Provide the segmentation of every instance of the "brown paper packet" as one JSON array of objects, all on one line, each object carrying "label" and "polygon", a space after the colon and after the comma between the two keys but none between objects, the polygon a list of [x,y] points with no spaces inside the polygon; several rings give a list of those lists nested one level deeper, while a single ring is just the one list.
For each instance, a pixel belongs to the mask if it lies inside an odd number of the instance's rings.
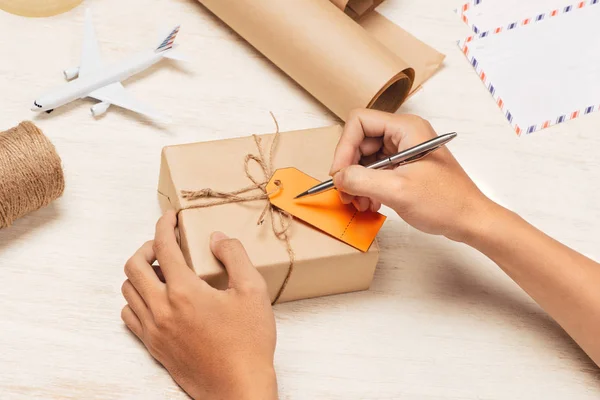
[{"label": "brown paper packet", "polygon": [[[269,219],[257,226],[257,221],[265,205],[266,200],[221,205],[208,208],[186,209],[196,203],[183,198],[181,190],[200,190],[206,188],[222,191],[231,191],[245,187],[251,183],[245,175],[243,163],[247,154],[259,154],[252,136],[243,138],[166,147],[163,151],[158,191],[160,203],[163,210],[171,208],[179,212],[180,244],[186,260],[194,271],[213,286],[223,289],[227,287],[227,276],[223,267],[212,254],[209,248],[209,239],[212,232],[219,231],[241,240],[254,264],[266,280],[271,300],[275,298],[288,272],[290,262],[285,243],[275,237]],[[295,254],[294,270],[279,302],[367,289],[371,283],[378,258],[378,248],[375,241],[368,252],[363,253],[302,222],[294,220],[291,229],[291,244]],[[341,126],[330,127],[282,133],[279,144],[274,154],[273,164],[275,168],[294,167],[318,179],[327,179],[332,157],[341,134]],[[265,150],[269,148],[273,135],[263,135],[263,143]],[[250,171],[259,180],[264,179],[258,167]]]}]

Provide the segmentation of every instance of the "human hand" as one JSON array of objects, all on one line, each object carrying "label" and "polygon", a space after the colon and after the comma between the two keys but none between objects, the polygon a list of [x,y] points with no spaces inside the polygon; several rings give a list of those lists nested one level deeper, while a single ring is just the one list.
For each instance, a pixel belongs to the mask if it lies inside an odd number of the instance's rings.
[{"label": "human hand", "polygon": [[331,174],[345,204],[353,203],[361,211],[377,211],[383,203],[392,208],[408,223],[419,230],[433,234],[440,234],[457,241],[465,241],[468,236],[476,233],[491,202],[475,185],[446,147],[441,148],[417,162],[386,170],[370,170],[362,166],[390,156],[438,136],[428,122],[414,115],[396,115],[373,110],[361,109],[353,112],[345,125],[344,131],[335,153]]},{"label": "human hand", "polygon": [[[122,292],[128,304],[123,308],[121,316],[128,328],[144,343],[151,355],[165,367],[177,383],[193,398],[216,399],[277,399],[277,386],[273,363],[276,340],[275,320],[264,280],[251,263],[241,243],[220,233],[212,234],[210,245],[214,254],[226,267],[229,277],[229,288],[223,291],[212,288],[189,268],[176,241],[175,230],[177,218],[174,212],[168,212],[157,222],[155,239],[144,244],[125,264],[126,280],[122,287]],[[155,260],[159,261],[161,280],[154,270],[152,264]]]}]

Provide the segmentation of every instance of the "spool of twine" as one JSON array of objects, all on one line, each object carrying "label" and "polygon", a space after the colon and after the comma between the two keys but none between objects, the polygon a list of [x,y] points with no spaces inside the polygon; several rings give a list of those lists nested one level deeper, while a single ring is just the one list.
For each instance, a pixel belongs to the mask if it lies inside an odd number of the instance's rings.
[{"label": "spool of twine", "polygon": [[62,195],[65,185],[61,160],[52,144],[41,131],[31,122],[23,122],[16,127],[4,132],[0,132],[0,229],[10,226],[17,219],[26,214],[44,207]]},{"label": "spool of twine", "polygon": [[28,17],[46,17],[56,15],[67,11],[75,7],[80,4],[83,0],[0,0],[0,9],[13,14]]}]

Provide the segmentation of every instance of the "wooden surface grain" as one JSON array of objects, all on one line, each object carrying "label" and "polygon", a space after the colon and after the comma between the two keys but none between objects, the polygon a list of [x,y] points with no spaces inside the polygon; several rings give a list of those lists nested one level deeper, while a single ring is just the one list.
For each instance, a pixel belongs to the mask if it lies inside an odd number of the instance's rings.
[{"label": "wooden surface grain", "polygon": [[[97,35],[107,62],[157,44],[157,29],[182,23],[178,40],[190,63],[165,62],[124,83],[132,93],[174,119],[168,126],[155,125],[115,107],[97,121],[89,115],[90,100],[77,101],[50,115],[33,116],[28,108],[45,88],[62,84],[62,69],[79,64],[84,5],[66,14],[46,19],[28,19],[0,12],[0,129],[6,129],[25,119],[33,119],[54,142],[63,160],[68,187],[62,199],[0,231],[0,399],[180,399],[186,396],[121,323],[123,264],[138,246],[151,237],[159,211],[155,193],[162,146],[274,131],[268,111],[274,111],[283,130],[317,127],[338,122],[332,114],[193,0],[107,0],[83,2],[93,7]],[[278,332],[277,362],[281,399],[599,399],[600,375],[590,360],[546,314],[490,261],[466,246],[418,233],[392,214],[381,233],[382,256],[370,291],[276,305]],[[592,258],[600,257],[600,225],[599,112],[522,138],[517,138],[454,42],[470,32],[453,13],[454,5],[442,0],[405,1],[387,0],[379,11],[448,56],[444,68],[400,110],[428,118],[439,132],[458,131],[461,137],[449,146],[479,186],[493,199],[514,210],[551,235]]]}]

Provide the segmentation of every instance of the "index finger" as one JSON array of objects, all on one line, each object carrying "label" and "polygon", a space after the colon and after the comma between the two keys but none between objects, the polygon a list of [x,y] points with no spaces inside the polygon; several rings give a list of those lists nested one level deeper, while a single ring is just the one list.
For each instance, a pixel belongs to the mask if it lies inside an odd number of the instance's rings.
[{"label": "index finger", "polygon": [[186,262],[182,252],[176,240],[175,229],[177,225],[177,217],[174,211],[169,211],[161,217],[157,223],[153,248],[166,282],[168,284],[179,279],[189,279],[190,275],[194,275]]},{"label": "index finger", "polygon": [[360,109],[352,112],[345,126],[340,140],[336,148],[330,174],[330,176],[351,165],[358,164],[361,157],[361,144],[368,138],[378,138],[384,136],[389,122],[393,115],[385,112],[368,109]]}]

